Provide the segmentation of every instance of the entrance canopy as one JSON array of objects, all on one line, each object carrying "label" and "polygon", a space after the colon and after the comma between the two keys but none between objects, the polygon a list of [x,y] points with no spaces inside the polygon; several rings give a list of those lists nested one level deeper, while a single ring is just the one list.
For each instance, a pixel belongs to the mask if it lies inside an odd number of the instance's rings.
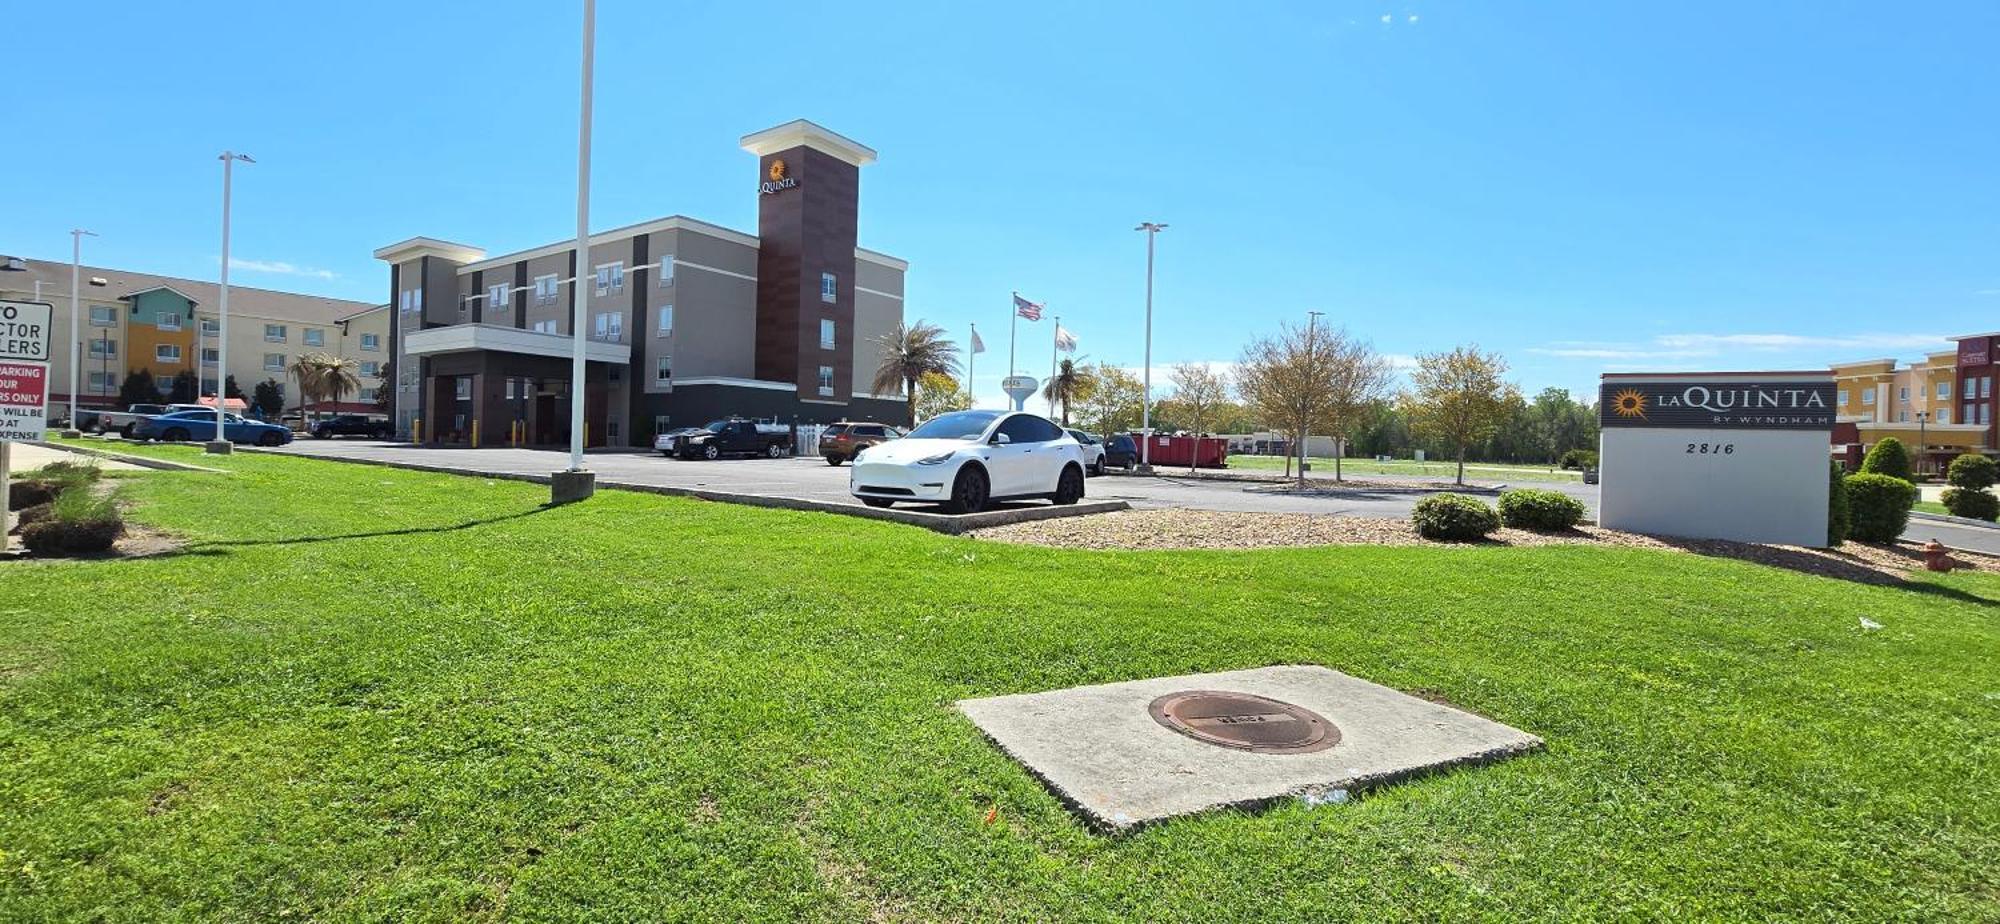
[{"label": "entrance canopy", "polygon": [[[573,340],[569,336],[496,325],[469,323],[411,331],[404,336],[405,352],[416,356],[487,351],[547,357],[566,358],[572,356]],[[631,348],[629,344],[586,339],[585,356],[587,361],[629,365]]]}]

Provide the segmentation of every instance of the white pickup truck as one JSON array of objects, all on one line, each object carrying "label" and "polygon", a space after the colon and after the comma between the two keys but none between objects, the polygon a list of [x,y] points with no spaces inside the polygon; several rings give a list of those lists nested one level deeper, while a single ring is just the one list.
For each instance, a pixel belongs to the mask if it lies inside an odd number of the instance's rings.
[{"label": "white pickup truck", "polygon": [[133,427],[140,418],[187,410],[210,410],[205,404],[132,404],[124,411],[80,411],[78,429],[102,434],[115,431],[127,438],[131,437]]}]

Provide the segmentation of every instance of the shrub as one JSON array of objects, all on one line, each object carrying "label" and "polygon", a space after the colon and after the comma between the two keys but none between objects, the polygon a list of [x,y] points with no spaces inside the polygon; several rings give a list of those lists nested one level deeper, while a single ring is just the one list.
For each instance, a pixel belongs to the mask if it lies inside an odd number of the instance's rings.
[{"label": "shrub", "polygon": [[19,510],[16,514],[17,527],[25,527],[33,523],[49,519],[51,515],[52,504],[48,503],[42,503]]},{"label": "shrub", "polygon": [[1851,512],[1844,468],[1838,461],[1830,461],[1829,466],[1830,471],[1827,543],[1829,547],[1838,547],[1848,538],[1851,528]]},{"label": "shrub", "polygon": [[58,495],[72,487],[96,482],[101,476],[101,470],[93,463],[56,462],[26,474],[18,480],[10,481],[8,495],[8,509],[19,510],[51,502]]},{"label": "shrub", "polygon": [[1598,453],[1594,451],[1581,449],[1572,449],[1563,453],[1559,459],[1559,468],[1567,470],[1584,470],[1598,467]]},{"label": "shrub", "polygon": [[115,498],[88,490],[73,490],[60,493],[50,505],[47,518],[23,527],[20,532],[23,545],[33,553],[45,555],[87,554],[109,550],[124,529]]},{"label": "shrub", "polygon": [[1421,536],[1428,539],[1450,541],[1469,541],[1481,539],[1501,527],[1500,517],[1493,508],[1474,498],[1454,493],[1441,493],[1426,497],[1415,504],[1410,520]]},{"label": "shrub", "polygon": [[1503,523],[1509,527],[1539,531],[1559,531],[1575,527],[1585,515],[1585,507],[1580,501],[1558,491],[1533,489],[1518,489],[1503,492],[1498,501],[1498,511]]},{"label": "shrub", "polygon": [[1893,437],[1885,437],[1869,449],[1860,467],[1860,473],[1885,475],[1907,481],[1914,480],[1909,454],[1901,442]]},{"label": "shrub", "polygon": [[1974,490],[1990,488],[2000,480],[2000,466],[1990,457],[1977,453],[1967,453],[1959,456],[1950,463],[1947,470],[1947,480],[1953,487]]},{"label": "shrub", "polygon": [[1847,478],[1846,485],[1852,520],[1850,537],[1865,542],[1891,542],[1901,535],[1907,525],[1910,510],[1917,497],[1917,489],[1911,482],[1881,473],[1863,473]]},{"label": "shrub", "polygon": [[2000,498],[1985,490],[1962,488],[1948,488],[1942,494],[1942,502],[1951,515],[1988,521],[2000,520]]},{"label": "shrub", "polygon": [[8,507],[13,511],[50,503],[60,491],[58,483],[37,479],[10,481],[8,488]]}]

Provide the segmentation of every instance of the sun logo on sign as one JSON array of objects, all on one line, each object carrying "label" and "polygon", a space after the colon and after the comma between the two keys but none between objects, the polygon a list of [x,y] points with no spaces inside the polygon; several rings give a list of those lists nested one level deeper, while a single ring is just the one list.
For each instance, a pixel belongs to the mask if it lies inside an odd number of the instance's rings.
[{"label": "sun logo on sign", "polygon": [[782,159],[774,159],[771,163],[768,169],[768,177],[771,182],[779,182],[785,179],[787,171],[787,163]]},{"label": "sun logo on sign", "polygon": [[1613,410],[1619,417],[1646,419],[1647,398],[1642,392],[1632,389],[1626,389],[1613,396]]}]

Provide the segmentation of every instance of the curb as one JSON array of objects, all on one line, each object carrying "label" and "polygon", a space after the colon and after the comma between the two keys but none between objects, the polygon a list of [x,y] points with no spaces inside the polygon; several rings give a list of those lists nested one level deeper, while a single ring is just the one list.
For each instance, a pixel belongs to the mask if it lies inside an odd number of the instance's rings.
[{"label": "curb", "polygon": [[214,474],[229,474],[225,470],[162,460],[149,457],[131,455],[93,448],[40,440],[21,440],[25,444],[60,451],[70,452],[155,470],[196,472]]},{"label": "curb", "polygon": [[[688,498],[766,508],[825,513],[911,525],[948,535],[959,535],[974,530],[1025,522],[1083,516],[1131,509],[1126,501],[1085,501],[1069,506],[1034,506],[961,515],[940,514],[788,497],[606,480],[597,481],[598,488]],[[308,455],[251,447],[238,447],[237,451],[486,479],[518,481],[544,485],[551,483],[551,476],[495,471],[481,471],[415,462]]]},{"label": "curb", "polygon": [[1913,519],[1923,519],[1985,529],[2000,529],[2000,523],[1991,522],[1977,519],[1929,513],[1922,511],[1912,510],[1909,515]]}]

